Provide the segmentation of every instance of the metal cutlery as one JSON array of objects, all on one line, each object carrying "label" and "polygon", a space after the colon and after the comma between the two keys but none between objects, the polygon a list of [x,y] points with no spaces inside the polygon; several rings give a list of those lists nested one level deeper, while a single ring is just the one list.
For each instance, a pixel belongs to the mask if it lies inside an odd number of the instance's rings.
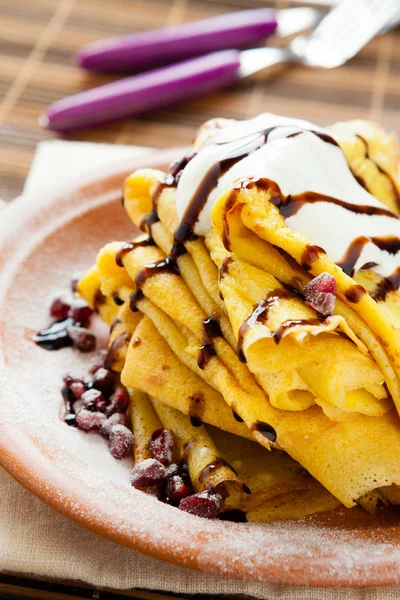
[{"label": "metal cutlery", "polygon": [[[285,48],[266,47],[240,51],[235,49],[221,50],[137,75],[68,97],[53,104],[39,120],[41,126],[58,131],[65,131],[83,127],[101,124],[117,119],[140,114],[188,100],[230,85],[242,78],[280,63],[297,63],[315,67],[332,68],[343,64],[352,57],[397,15],[399,8],[398,0],[345,0],[329,13],[310,36],[297,36]],[[231,39],[232,45],[236,44],[236,39]]]},{"label": "metal cutlery", "polygon": [[301,8],[278,10],[262,8],[230,13],[215,17],[164,28],[97,41],[83,47],[76,55],[78,65],[89,70],[105,72],[128,72],[143,70],[169,64],[220,50],[236,48],[240,49],[254,45],[274,34],[280,37],[286,37],[315,26],[323,17],[325,13],[314,8]]}]

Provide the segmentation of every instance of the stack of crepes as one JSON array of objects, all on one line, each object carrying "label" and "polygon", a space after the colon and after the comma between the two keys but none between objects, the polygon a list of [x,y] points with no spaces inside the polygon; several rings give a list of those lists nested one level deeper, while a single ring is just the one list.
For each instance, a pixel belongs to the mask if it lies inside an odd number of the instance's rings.
[{"label": "stack of crepes", "polygon": [[[150,435],[161,424],[175,432],[181,457],[186,458],[195,490],[216,489],[223,492],[225,510],[253,521],[292,518],[359,503],[372,512],[379,501],[398,503],[400,479],[400,331],[398,327],[400,270],[400,193],[397,181],[398,152],[395,138],[374,125],[359,121],[338,124],[324,130],[305,122],[264,114],[249,121],[211,120],[200,129],[191,152],[164,172],[144,168],[133,173],[125,182],[124,206],[132,222],[143,232],[131,242],[112,242],[100,250],[95,265],[79,283],[79,292],[111,327],[109,355],[113,370],[120,372],[123,384],[131,391],[136,464],[149,457],[147,446]],[[321,277],[331,281],[326,311],[326,293],[317,285]],[[315,281],[316,302],[307,298],[304,287]]]}]

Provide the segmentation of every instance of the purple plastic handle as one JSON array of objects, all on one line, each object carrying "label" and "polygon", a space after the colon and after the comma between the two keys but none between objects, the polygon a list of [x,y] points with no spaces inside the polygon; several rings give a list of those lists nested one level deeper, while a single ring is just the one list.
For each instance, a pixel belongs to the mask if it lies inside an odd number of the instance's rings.
[{"label": "purple plastic handle", "polygon": [[273,34],[277,29],[276,11],[265,8],[237,12],[199,21],[191,22],[176,26],[113,38],[98,41],[87,45],[78,52],[76,58],[79,65],[84,68],[90,70],[108,72],[138,71],[183,60],[189,58],[223,49],[242,48],[255,44]]},{"label": "purple plastic handle", "polygon": [[240,66],[240,52],[236,50],[225,50],[207,55],[127,78],[67,97],[53,104],[39,120],[41,125],[51,130],[63,132],[79,128],[101,124],[161,108],[205,94],[233,83],[238,77],[238,70]]}]

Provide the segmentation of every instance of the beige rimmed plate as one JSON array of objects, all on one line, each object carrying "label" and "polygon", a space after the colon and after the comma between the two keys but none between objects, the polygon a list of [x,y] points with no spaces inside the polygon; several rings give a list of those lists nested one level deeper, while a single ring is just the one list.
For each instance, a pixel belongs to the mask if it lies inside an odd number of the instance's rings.
[{"label": "beige rimmed plate", "polygon": [[19,199],[0,213],[0,462],[20,483],[45,502],[79,524],[116,542],[164,560],[216,574],[275,583],[327,586],[363,586],[396,583],[400,581],[400,517],[386,512],[375,519],[359,510],[339,511],[295,522],[281,522],[270,524],[240,524],[200,519],[163,504],[131,487],[129,483],[130,459],[118,461],[111,457],[104,441],[98,436],[82,433],[64,424],[58,417],[61,379],[65,372],[84,372],[86,358],[69,348],[54,352],[46,352],[31,342],[31,334],[48,323],[48,298],[67,285],[72,274],[90,266],[101,246],[111,240],[130,240],[135,232],[121,205],[122,183],[127,174],[139,166],[155,166],[161,169],[180,153],[175,150],[155,154],[142,160],[125,160],[98,175],[94,174],[63,189],[56,188],[30,199]]}]

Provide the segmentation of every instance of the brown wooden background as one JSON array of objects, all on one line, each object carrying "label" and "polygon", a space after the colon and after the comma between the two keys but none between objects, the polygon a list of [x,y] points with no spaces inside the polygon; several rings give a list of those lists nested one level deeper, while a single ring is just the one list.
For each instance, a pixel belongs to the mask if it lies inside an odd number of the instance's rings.
[{"label": "brown wooden background", "polygon": [[[8,201],[20,193],[37,143],[54,135],[39,128],[37,118],[47,105],[62,97],[113,79],[87,74],[73,65],[73,53],[85,43],[104,37],[202,18],[238,9],[265,6],[290,6],[291,1],[239,0],[0,0],[0,198]],[[210,117],[220,115],[237,118],[245,118],[264,110],[310,119],[321,123],[358,117],[374,119],[400,132],[400,30],[375,40],[347,65],[332,71],[313,70],[299,67],[287,69],[277,77],[257,76],[218,94],[187,103],[171,110],[159,111],[138,119],[131,119],[70,135],[69,139],[138,144],[163,147],[188,144],[197,126]]]}]

